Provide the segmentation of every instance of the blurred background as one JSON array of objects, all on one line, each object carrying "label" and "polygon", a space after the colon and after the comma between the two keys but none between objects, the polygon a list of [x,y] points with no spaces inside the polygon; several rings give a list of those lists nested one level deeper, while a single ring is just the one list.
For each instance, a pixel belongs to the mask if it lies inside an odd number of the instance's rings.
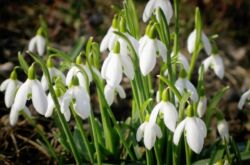
[{"label": "blurred background", "polygon": [[[10,73],[14,66],[18,64],[17,55],[18,51],[26,51],[29,40],[36,34],[36,31],[39,26],[39,17],[41,16],[47,21],[51,46],[68,52],[82,35],[87,39],[89,36],[93,36],[96,41],[100,42],[110,25],[114,14],[111,5],[116,5],[122,8],[122,0],[75,0],[70,1],[62,0],[0,0],[0,83],[4,80],[8,78]],[[216,91],[224,86],[229,85],[230,89],[223,98],[219,108],[224,112],[230,127],[230,133],[235,139],[239,143],[243,142],[250,138],[250,106],[246,106],[242,112],[237,109],[237,104],[241,94],[247,90],[250,86],[250,0],[180,0],[180,23],[181,47],[184,54],[190,58],[186,50],[186,41],[187,37],[194,27],[194,12],[195,6],[199,6],[201,10],[203,19],[204,29],[207,35],[219,34],[219,36],[216,40],[220,51],[219,52],[224,60],[226,74],[223,80],[219,80],[212,71],[206,74],[206,92],[209,97]],[[3,93],[0,94],[0,164],[34,164],[32,163],[41,164],[39,161],[50,163],[49,156],[43,153],[34,143],[39,144],[34,128],[21,118],[15,127],[10,127],[8,119],[9,109],[6,110],[3,99]],[[54,137],[56,131],[51,120],[37,116],[38,125],[46,131],[49,137],[57,148],[59,153],[62,149]],[[111,106],[119,120],[125,119],[130,113],[130,106],[126,100],[119,100],[119,104],[117,103]],[[140,20],[147,0],[134,0],[137,7]],[[213,130],[207,139],[207,144],[211,143],[215,140],[217,132]],[[141,34],[144,33],[145,24],[142,23]],[[200,54],[200,61],[207,56],[204,54]],[[125,87],[129,94],[130,88],[125,82]],[[18,77],[25,81],[26,76],[22,75]],[[130,96],[128,93],[128,100]]]}]

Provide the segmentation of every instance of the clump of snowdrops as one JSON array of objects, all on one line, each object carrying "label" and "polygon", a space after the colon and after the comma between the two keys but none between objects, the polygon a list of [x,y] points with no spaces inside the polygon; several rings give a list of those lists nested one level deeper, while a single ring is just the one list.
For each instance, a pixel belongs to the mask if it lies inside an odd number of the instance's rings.
[{"label": "clump of snowdrops", "polygon": [[[92,37],[87,42],[84,50],[80,50],[83,42],[70,52],[63,52],[50,46],[46,23],[42,21],[35,37],[31,39],[26,53],[32,58],[33,63],[28,64],[21,52],[18,57],[21,66],[16,66],[11,73],[10,78],[1,83],[1,91],[5,91],[5,106],[10,109],[9,122],[13,126],[17,123],[20,113],[35,126],[34,121],[26,104],[28,100],[32,100],[33,107],[40,115],[54,120],[59,130],[59,141],[67,152],[72,154],[76,164],[88,163],[93,164],[111,163],[152,164],[223,164],[239,163],[249,155],[249,149],[241,153],[233,139],[229,134],[228,125],[222,113],[217,105],[229,87],[225,87],[214,93],[214,97],[207,99],[204,78],[208,70],[212,69],[219,79],[224,79],[224,69],[223,60],[216,45],[216,35],[205,34],[199,9],[195,8],[195,20],[194,29],[187,38],[187,49],[192,59],[187,59],[185,55],[181,53],[179,26],[179,0],[174,0],[172,5],[169,0],[149,0],[145,7],[142,18],[146,26],[144,33],[140,34],[139,17],[136,8],[132,0],[124,0],[124,8],[117,9],[110,27],[100,44],[96,43]],[[112,111],[112,105],[118,96],[122,99],[126,99],[126,92],[121,84],[125,76],[129,80],[132,94],[131,100],[126,100],[131,103],[130,116],[124,121],[117,121]],[[217,127],[219,136],[214,145],[204,147],[204,141],[211,128],[210,120],[213,115],[217,118]],[[46,137],[44,131],[38,131],[52,159],[63,165],[64,159],[60,157]],[[100,114],[100,120],[94,115],[90,96],[97,94]],[[250,98],[250,94],[248,90],[242,97],[239,103],[239,109],[242,109],[244,104]],[[27,79],[24,83],[18,80],[17,70],[21,70],[27,75]],[[202,53],[207,53],[207,58],[201,63],[197,63],[197,58]],[[198,79],[192,79],[195,68],[198,68]],[[101,63],[101,57],[104,52],[108,52],[108,56]],[[73,120],[75,124],[74,128],[69,127],[68,122]],[[88,131],[83,126],[83,121],[89,123]],[[95,93],[90,92],[90,86],[96,88]],[[39,77],[37,70],[42,71],[43,75]],[[157,74],[152,73],[157,70]],[[123,111],[128,109],[119,109]]]}]

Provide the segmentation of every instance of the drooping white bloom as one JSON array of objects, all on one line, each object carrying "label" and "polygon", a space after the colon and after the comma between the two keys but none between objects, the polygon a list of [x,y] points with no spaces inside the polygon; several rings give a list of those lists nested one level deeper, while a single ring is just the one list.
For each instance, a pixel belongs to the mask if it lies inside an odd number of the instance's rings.
[{"label": "drooping white bloom", "polygon": [[28,50],[34,53],[36,52],[41,56],[43,56],[45,52],[46,46],[46,41],[44,37],[40,35],[37,35],[31,39],[29,43]]},{"label": "drooping white bloom", "polygon": [[199,154],[201,151],[203,147],[204,141],[205,136],[206,138],[207,132],[206,126],[205,124],[200,118],[194,117],[186,117],[184,120],[179,123],[175,130],[173,138],[173,141],[175,145],[178,145],[179,141],[184,130],[185,130],[186,139],[189,146],[195,153]]},{"label": "drooping white bloom", "polygon": [[155,38],[154,39],[149,37],[146,35],[144,35],[139,41],[139,59],[140,69],[142,73],[144,76],[148,74],[148,73],[152,71],[156,64],[156,59],[157,55],[159,55],[164,59],[162,60],[166,61],[167,48],[166,47],[161,41]]},{"label": "drooping white bloom", "polygon": [[90,108],[91,110],[90,102],[90,98],[85,88],[81,86],[77,85],[74,85],[68,89],[64,95],[61,102],[61,111],[64,115],[67,120],[71,119],[70,118],[70,113],[69,108],[70,102],[73,102],[73,106],[76,113],[79,116],[83,119],[85,119],[89,117],[90,115]]},{"label": "drooping white bloom", "polygon": [[25,112],[23,113],[25,113],[29,116],[31,116],[31,113],[29,109],[28,109],[25,105],[23,109],[15,109],[14,110],[12,106],[9,117],[10,125],[14,126],[17,122],[19,116],[19,112],[22,110]]},{"label": "drooping white bloom", "polygon": [[1,86],[0,87],[0,91],[5,91],[4,101],[7,108],[9,108],[13,105],[15,96],[16,94],[16,92],[22,83],[19,81],[18,80],[9,78],[2,82]]},{"label": "drooping white bloom", "polygon": [[[60,77],[63,83],[65,84],[65,76],[61,71],[54,67],[48,67],[49,75],[50,75],[50,79],[53,81],[55,78]],[[43,73],[42,79],[41,77],[41,82],[42,86],[45,91],[48,90],[48,82],[45,75]]]},{"label": "drooping white bloom", "polygon": [[[187,47],[190,54],[193,53],[193,52],[195,48],[196,34],[197,36],[196,31],[195,29],[193,32],[191,32],[188,38],[187,43]],[[202,44],[203,42],[204,48],[205,50],[208,55],[210,55],[212,51],[212,47],[210,42],[208,38],[204,32],[202,32],[201,39]]]},{"label": "drooping white bloom", "polygon": [[181,93],[179,94],[183,94],[185,89],[191,94],[191,97],[192,101],[197,102],[198,100],[198,94],[196,88],[194,86],[188,79],[180,77],[177,81],[176,80],[175,86],[178,90]]},{"label": "drooping white bloom", "polygon": [[[120,43],[120,54],[123,55],[129,55],[131,52],[130,48],[129,50],[129,46],[127,42],[127,41],[120,37],[119,36],[118,40]],[[126,32],[124,33],[123,33],[128,39],[131,43],[136,53],[138,54],[139,44],[138,40],[137,40],[132,36],[128,33]],[[113,46],[112,44],[112,47],[109,48],[109,50],[112,50]]]},{"label": "drooping white bloom", "polygon": [[20,87],[17,92],[16,95],[13,106],[11,111],[20,111],[20,110],[25,108],[25,105],[31,94],[32,102],[33,104],[35,109],[39,114],[43,115],[46,113],[47,105],[47,100],[46,95],[44,91],[40,82],[41,81],[39,81],[35,79],[27,79]]},{"label": "drooping white bloom", "polygon": [[221,79],[223,79],[224,75],[224,66],[222,58],[218,55],[217,54],[215,55],[213,54],[207,58],[203,61],[204,69],[205,73],[209,68],[210,66],[214,71],[217,76]]},{"label": "drooping white bloom", "polygon": [[203,97],[200,97],[197,108],[197,112],[199,117],[203,117],[206,111],[207,105],[207,100],[206,96],[201,96]]},{"label": "drooping white bloom", "polygon": [[108,104],[111,105],[113,102],[115,97],[116,91],[119,95],[121,99],[122,97],[122,99],[126,97],[125,91],[124,90],[121,85],[119,85],[115,87],[113,87],[107,84],[105,87],[104,92],[104,94]]},{"label": "drooping white bloom", "polygon": [[102,78],[104,78],[110,86],[115,87],[117,87],[120,83],[122,79],[122,73],[124,72],[125,75],[131,80],[133,80],[134,76],[134,70],[132,61],[130,57],[126,55],[121,55],[112,51],[111,51],[108,56],[105,60],[101,69],[101,74]]},{"label": "drooping white bloom", "polygon": [[250,90],[247,91],[242,95],[238,104],[238,109],[240,109],[241,110],[246,102],[250,100]]},{"label": "drooping white bloom", "polygon": [[137,131],[136,135],[136,139],[138,142],[141,141],[142,137],[144,137],[144,143],[145,147],[149,150],[151,150],[155,143],[156,139],[156,137],[160,138],[162,137],[162,133],[160,128],[157,124],[153,122],[148,122],[146,121],[140,125]]},{"label": "drooping white bloom", "polygon": [[112,27],[110,27],[107,33],[104,37],[102,41],[101,42],[100,47],[100,51],[103,52],[107,50],[109,48],[111,51],[113,47],[115,43],[115,42],[117,39],[117,37],[115,33],[113,32],[118,30]]},{"label": "drooping white bloom", "polygon": [[[169,23],[173,15],[173,11],[172,6],[169,0],[149,0],[149,1],[146,6],[143,13],[143,21],[146,22],[149,20],[155,9],[160,8],[161,8],[166,18],[168,23]],[[160,16],[156,15],[157,20],[159,21],[159,17]]]},{"label": "drooping white bloom", "polygon": [[217,125],[217,129],[219,133],[221,138],[227,140],[229,140],[229,131],[228,124],[226,120],[222,120],[220,121],[219,121]]},{"label": "drooping white bloom", "polygon": [[176,123],[178,119],[178,113],[175,107],[172,103],[164,101],[161,101],[155,106],[151,113],[150,117],[149,122],[154,123],[155,123],[159,112],[163,114],[164,118],[164,122],[167,128],[173,132],[174,132],[176,125]]}]

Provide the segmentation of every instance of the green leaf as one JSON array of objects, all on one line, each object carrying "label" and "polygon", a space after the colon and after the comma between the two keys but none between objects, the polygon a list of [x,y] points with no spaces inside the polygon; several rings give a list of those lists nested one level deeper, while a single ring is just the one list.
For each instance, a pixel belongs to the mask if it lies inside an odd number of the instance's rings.
[{"label": "green leaf", "polygon": [[86,41],[86,38],[83,36],[81,36],[77,41],[76,43],[69,53],[71,61],[72,60],[74,60],[79,54],[83,48]]},{"label": "green leaf", "polygon": [[21,67],[26,74],[28,73],[29,66],[25,60],[22,54],[20,53],[22,52],[18,52],[18,60]]}]

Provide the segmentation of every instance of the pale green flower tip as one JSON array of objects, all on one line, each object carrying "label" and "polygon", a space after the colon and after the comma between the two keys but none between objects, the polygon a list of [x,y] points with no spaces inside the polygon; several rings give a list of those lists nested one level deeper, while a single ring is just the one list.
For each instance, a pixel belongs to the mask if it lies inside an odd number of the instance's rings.
[{"label": "pale green flower tip", "polygon": [[76,60],[76,64],[81,65],[83,63],[81,54],[77,56]]},{"label": "pale green flower tip", "polygon": [[182,68],[180,74],[181,79],[182,78],[186,78],[187,77],[187,73],[186,73],[185,69]]},{"label": "pale green flower tip", "polygon": [[162,101],[167,102],[168,98],[168,95],[167,91],[168,93],[168,88],[167,88],[163,91],[162,96]]},{"label": "pale green flower tip", "polygon": [[187,109],[186,113],[188,117],[192,117],[193,115],[193,109],[191,105],[190,104],[187,108]]},{"label": "pale green flower tip", "polygon": [[149,122],[150,116],[147,112],[145,119],[146,122]]},{"label": "pale green flower tip", "polygon": [[120,52],[120,42],[118,41],[116,41],[113,48],[113,52],[116,54],[119,54]]},{"label": "pale green flower tip", "polygon": [[74,75],[71,81],[71,84],[68,86],[72,87],[75,86],[79,86],[79,79],[75,76]]},{"label": "pale green flower tip", "polygon": [[50,56],[47,61],[47,67],[49,68],[53,68],[54,66],[52,59],[52,57]]},{"label": "pale green flower tip", "polygon": [[10,77],[10,79],[15,80],[17,80],[17,74],[15,69],[11,72]]},{"label": "pale green flower tip", "polygon": [[118,27],[118,15],[115,15],[112,22],[112,27],[115,29],[119,28]]},{"label": "pale green flower tip", "polygon": [[28,71],[28,79],[33,80],[36,78],[35,64],[34,62],[29,68]]},{"label": "pale green flower tip", "polygon": [[125,33],[126,31],[126,22],[124,17],[121,17],[120,22],[120,32]]},{"label": "pale green flower tip", "polygon": [[37,31],[36,35],[43,36],[42,33],[43,35],[43,30],[41,26]]}]

